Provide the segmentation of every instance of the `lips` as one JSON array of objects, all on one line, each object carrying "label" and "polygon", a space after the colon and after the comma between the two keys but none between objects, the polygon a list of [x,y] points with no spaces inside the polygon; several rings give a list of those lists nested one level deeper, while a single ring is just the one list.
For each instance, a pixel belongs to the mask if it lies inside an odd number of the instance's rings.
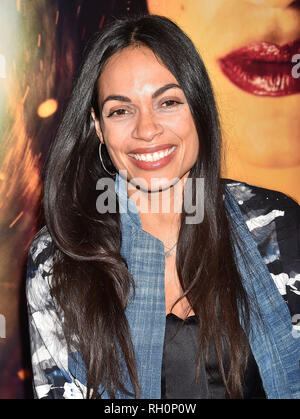
[{"label": "lips", "polygon": [[232,52],[218,60],[221,70],[230,81],[240,88],[249,93],[260,96],[282,96],[300,93],[300,78],[297,79],[292,76],[292,69],[295,64],[292,60],[293,55],[300,53],[300,38],[294,41],[281,46],[267,42],[252,43],[246,46]]}]

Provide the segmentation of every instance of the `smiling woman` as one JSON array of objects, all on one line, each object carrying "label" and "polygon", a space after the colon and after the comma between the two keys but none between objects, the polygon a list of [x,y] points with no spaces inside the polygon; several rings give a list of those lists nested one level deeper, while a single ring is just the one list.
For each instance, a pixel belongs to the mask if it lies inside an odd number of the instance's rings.
[{"label": "smiling woman", "polygon": [[[45,182],[44,203],[46,225],[35,237],[29,253],[27,291],[35,393],[38,398],[61,398],[300,398],[299,358],[300,349],[293,334],[291,314],[297,313],[299,302],[296,279],[299,271],[300,249],[296,238],[299,233],[299,206],[284,195],[220,177],[221,132],[212,88],[204,64],[189,38],[171,20],[158,16],[145,16],[140,18],[117,20],[95,37],[87,50],[67,108],[48,159]],[[189,182],[204,179],[204,189],[191,187],[192,202],[202,200],[204,216],[201,222],[189,223],[185,205]],[[98,181],[108,184],[107,198],[118,202],[117,211],[96,211]],[[135,203],[134,195],[144,202],[156,197],[160,205],[157,211],[142,212]],[[173,203],[182,202],[181,210],[164,211],[164,205],[169,196]],[[290,278],[285,293],[279,279],[292,269],[296,278]]]}]

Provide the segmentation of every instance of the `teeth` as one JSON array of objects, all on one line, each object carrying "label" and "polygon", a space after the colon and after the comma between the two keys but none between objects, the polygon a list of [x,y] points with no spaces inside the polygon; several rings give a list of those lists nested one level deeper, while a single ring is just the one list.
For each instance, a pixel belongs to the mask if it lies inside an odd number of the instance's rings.
[{"label": "teeth", "polygon": [[157,161],[170,154],[175,150],[176,146],[173,146],[165,151],[155,152],[151,154],[152,153],[144,154],[128,154],[131,156],[140,161],[144,161],[149,162]]},{"label": "teeth", "polygon": [[151,161],[152,162],[153,161],[153,157],[152,154],[147,154],[146,157],[146,161]]}]

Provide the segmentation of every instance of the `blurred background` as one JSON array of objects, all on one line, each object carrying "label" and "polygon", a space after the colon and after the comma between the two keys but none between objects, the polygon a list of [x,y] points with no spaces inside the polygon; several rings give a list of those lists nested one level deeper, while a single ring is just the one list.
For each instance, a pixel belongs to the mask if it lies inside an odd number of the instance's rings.
[{"label": "blurred background", "polygon": [[131,14],[150,13],[166,15],[179,24],[193,40],[204,60],[212,80],[220,113],[223,132],[223,176],[283,192],[300,203],[300,119],[300,78],[291,78],[292,56],[300,52],[300,7],[298,1],[276,0],[130,0],[0,0],[0,236],[0,374],[0,398],[32,398],[30,361],[26,306],[24,295],[27,251],[34,234],[43,224],[42,199],[42,178],[45,159],[70,93],[74,77],[84,47],[90,36],[116,17]]}]

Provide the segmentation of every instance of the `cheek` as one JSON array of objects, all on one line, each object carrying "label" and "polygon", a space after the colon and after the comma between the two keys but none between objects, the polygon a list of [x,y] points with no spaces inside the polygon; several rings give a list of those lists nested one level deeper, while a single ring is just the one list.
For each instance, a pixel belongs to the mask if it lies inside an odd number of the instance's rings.
[{"label": "cheek", "polygon": [[198,155],[199,141],[197,131],[193,120],[191,116],[192,115],[187,115],[184,121],[182,121],[182,122],[178,128],[177,132],[184,144],[186,149],[187,150],[192,154]]},{"label": "cheek", "polygon": [[116,155],[123,150],[124,151],[126,143],[126,140],[128,136],[128,129],[125,128],[122,124],[118,125],[117,124],[114,126],[105,126],[103,129],[103,133],[104,141],[110,151],[111,154]]}]

